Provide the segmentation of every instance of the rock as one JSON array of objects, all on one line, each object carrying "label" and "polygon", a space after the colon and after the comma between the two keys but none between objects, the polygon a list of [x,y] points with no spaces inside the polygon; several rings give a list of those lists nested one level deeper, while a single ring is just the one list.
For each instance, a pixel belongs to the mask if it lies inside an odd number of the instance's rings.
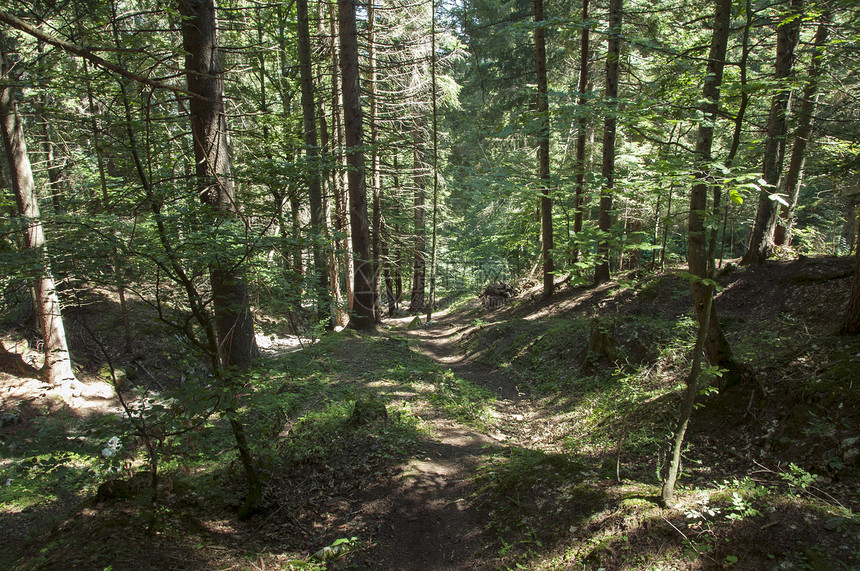
[{"label": "rock", "polygon": [[115,367],[112,374],[110,366],[105,362],[99,369],[98,374],[99,378],[109,383],[114,384],[117,388],[121,388],[127,379],[128,376],[124,368]]},{"label": "rock", "polygon": [[508,299],[517,295],[517,290],[505,282],[497,282],[489,284],[485,287],[483,292],[478,296],[481,301],[482,305],[485,309],[494,309],[506,304]]},{"label": "rock", "polygon": [[17,424],[21,422],[21,412],[13,409],[13,410],[1,413],[0,414],[0,427],[10,425]]}]

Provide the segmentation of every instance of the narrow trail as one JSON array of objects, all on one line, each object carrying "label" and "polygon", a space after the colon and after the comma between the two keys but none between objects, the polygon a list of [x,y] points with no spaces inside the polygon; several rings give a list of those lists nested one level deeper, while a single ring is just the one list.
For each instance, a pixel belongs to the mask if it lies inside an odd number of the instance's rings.
[{"label": "narrow trail", "polygon": [[540,449],[546,452],[561,452],[561,436],[573,426],[556,404],[529,393],[515,373],[491,367],[463,354],[459,342],[474,330],[471,317],[459,312],[455,314],[443,314],[433,320],[430,326],[406,331],[405,335],[418,342],[413,348],[418,352],[429,357],[461,378],[487,389],[495,396],[492,413],[497,429],[489,435],[506,445]]},{"label": "narrow trail", "polygon": [[429,327],[406,331],[405,336],[412,340],[411,349],[430,358],[459,377],[491,390],[495,395],[493,418],[494,429],[485,433],[447,417],[433,407],[421,407],[420,414],[431,429],[432,438],[423,442],[418,456],[406,464],[399,475],[384,490],[375,490],[362,509],[364,522],[374,522],[375,530],[372,548],[368,549],[366,564],[375,569],[412,569],[433,570],[494,569],[495,551],[485,549],[495,543],[488,529],[489,507],[475,504],[476,485],[474,478],[482,464],[511,446],[525,446],[530,439],[525,428],[538,409],[517,387],[515,382],[504,373],[470,361],[458,352],[457,340],[470,326],[458,316],[444,316]]}]

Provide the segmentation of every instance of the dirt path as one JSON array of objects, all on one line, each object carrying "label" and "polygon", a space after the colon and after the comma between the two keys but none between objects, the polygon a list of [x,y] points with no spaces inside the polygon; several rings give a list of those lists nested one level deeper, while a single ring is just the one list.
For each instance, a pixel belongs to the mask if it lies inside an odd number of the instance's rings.
[{"label": "dirt path", "polygon": [[455,375],[487,389],[496,396],[492,412],[497,429],[491,433],[491,437],[508,445],[529,448],[539,448],[547,452],[557,452],[561,449],[559,437],[568,426],[563,413],[556,405],[545,399],[538,399],[528,393],[514,373],[499,369],[494,369],[463,354],[459,342],[474,329],[470,313],[461,311],[453,315],[442,314],[431,322],[430,326],[407,331],[406,335],[418,342],[415,348],[418,352],[431,358],[445,368],[450,368]]},{"label": "dirt path", "polygon": [[493,413],[498,429],[485,433],[448,418],[430,407],[422,408],[420,414],[430,427],[433,436],[422,444],[420,451],[385,488],[376,490],[364,500],[360,518],[376,532],[365,553],[364,564],[375,569],[416,569],[431,570],[494,569],[495,552],[486,550],[495,541],[487,532],[487,508],[474,504],[475,476],[479,467],[493,455],[524,440],[519,430],[533,413],[531,404],[505,375],[464,358],[457,351],[458,336],[470,326],[452,317],[443,317],[429,327],[407,331],[406,336],[416,341],[412,346],[414,350],[435,360],[440,366],[451,369],[457,376],[490,389],[497,395]]}]

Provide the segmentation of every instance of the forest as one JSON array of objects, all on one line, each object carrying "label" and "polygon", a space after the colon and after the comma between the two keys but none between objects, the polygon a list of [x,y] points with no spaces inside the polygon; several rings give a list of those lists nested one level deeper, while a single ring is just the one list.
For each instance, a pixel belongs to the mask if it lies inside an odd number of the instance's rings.
[{"label": "forest", "polygon": [[200,0],[2,0],[0,15],[0,569],[860,569],[860,7],[852,0]]}]

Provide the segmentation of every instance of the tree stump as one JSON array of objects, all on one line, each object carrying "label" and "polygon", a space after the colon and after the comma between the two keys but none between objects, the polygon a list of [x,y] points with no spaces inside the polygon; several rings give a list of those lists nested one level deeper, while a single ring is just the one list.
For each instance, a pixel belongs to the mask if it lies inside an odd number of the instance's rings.
[{"label": "tree stump", "polygon": [[614,321],[606,318],[597,317],[591,320],[589,344],[583,364],[583,369],[588,372],[595,372],[599,367],[611,364],[615,356]]}]

